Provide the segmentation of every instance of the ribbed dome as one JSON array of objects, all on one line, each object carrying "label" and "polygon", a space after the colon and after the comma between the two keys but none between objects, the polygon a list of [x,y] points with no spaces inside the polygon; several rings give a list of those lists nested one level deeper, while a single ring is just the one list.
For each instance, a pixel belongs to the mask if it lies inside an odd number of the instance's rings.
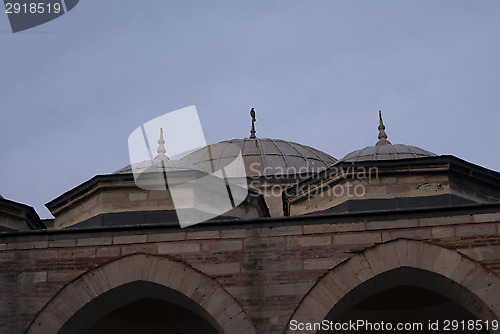
[{"label": "ribbed dome", "polygon": [[145,172],[148,173],[168,171],[187,170],[197,170],[202,171],[202,169],[196,166],[181,161],[175,160],[147,160],[142,162],[134,164],[133,169],[131,164],[121,169],[114,172],[113,174],[132,174],[133,170],[137,173],[141,173]]},{"label": "ribbed dome", "polygon": [[417,158],[435,156],[436,154],[414,146],[399,144],[392,145],[387,139],[387,135],[385,131],[385,126],[383,122],[381,111],[379,111],[379,124],[378,128],[379,132],[378,137],[379,141],[373,146],[366,147],[363,149],[352,152],[345,156],[341,161],[348,162],[379,160],[393,160]]},{"label": "ribbed dome", "polygon": [[248,138],[246,139],[234,139],[209,145],[198,150],[181,159],[181,161],[192,164],[209,171],[213,170],[217,170],[220,164],[231,158],[235,158],[235,150],[227,147],[238,147],[242,154],[247,174],[247,176],[256,176],[281,175],[315,172],[327,168],[338,160],[323,152],[310,147],[293,142],[278,139],[260,138]]},{"label": "ribbed dome", "polygon": [[158,155],[152,160],[146,160],[139,163],[134,163],[133,165],[129,165],[119,170],[114,172],[113,174],[132,174],[133,172],[142,174],[143,173],[160,173],[173,171],[190,170],[195,170],[202,171],[199,167],[192,165],[188,163],[177,160],[171,160],[165,155],[166,151],[165,146],[164,148],[165,141],[163,137],[163,130],[164,129],[160,128],[160,137],[158,141],[159,145],[157,151]]},{"label": "ribbed dome", "polygon": [[399,144],[391,145],[393,144],[383,144],[385,145],[371,146],[350,153],[344,157],[341,161],[350,162],[377,160],[393,160],[437,156],[433,153],[414,146]]}]

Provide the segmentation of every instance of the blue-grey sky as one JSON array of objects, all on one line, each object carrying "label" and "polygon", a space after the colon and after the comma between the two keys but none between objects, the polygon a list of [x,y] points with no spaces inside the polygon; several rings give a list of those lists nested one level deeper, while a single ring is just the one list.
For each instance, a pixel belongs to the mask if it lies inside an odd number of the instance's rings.
[{"label": "blue-grey sky", "polygon": [[378,109],[382,109],[390,142],[418,146],[439,154],[450,154],[496,171],[500,170],[499,142],[500,104],[500,1],[408,1],[260,0],[250,1],[82,0],[72,11],[55,20],[24,32],[12,34],[6,14],[0,12],[0,194],[6,198],[33,206],[42,218],[52,217],[43,204],[98,174],[108,174],[128,164],[127,136],[144,122],[178,108],[196,104],[208,143],[249,136],[251,106],[257,111],[257,136],[290,140],[314,147],[340,158],[352,151],[375,143],[377,139]]}]

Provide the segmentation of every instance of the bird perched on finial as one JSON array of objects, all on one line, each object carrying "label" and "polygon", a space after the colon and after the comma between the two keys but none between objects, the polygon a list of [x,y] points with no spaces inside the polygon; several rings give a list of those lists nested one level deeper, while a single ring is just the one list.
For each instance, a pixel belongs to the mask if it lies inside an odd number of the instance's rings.
[{"label": "bird perched on finial", "polygon": [[252,127],[250,133],[250,138],[256,138],[255,134],[256,132],[254,122],[255,124],[256,119],[255,115],[255,111],[254,108],[251,108],[250,113],[251,118],[252,116]]}]

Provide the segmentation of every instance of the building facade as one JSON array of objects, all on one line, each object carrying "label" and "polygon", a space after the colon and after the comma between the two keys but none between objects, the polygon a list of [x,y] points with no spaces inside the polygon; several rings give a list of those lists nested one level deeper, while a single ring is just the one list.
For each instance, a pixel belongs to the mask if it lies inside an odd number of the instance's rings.
[{"label": "building facade", "polygon": [[[173,204],[170,192],[137,188],[130,166],[111,174],[96,176],[46,204],[54,216],[54,220],[40,220],[31,207],[0,198],[0,333],[7,333],[241,333],[320,333],[343,329],[342,333],[369,332],[382,324],[410,326],[400,332],[446,332],[446,326],[458,325],[454,333],[499,333],[500,307],[500,174],[452,156],[438,155],[414,146],[390,143],[380,116],[378,142],[338,160],[321,151],[289,141],[252,137],[212,144],[176,162],[165,159],[166,166],[179,184],[217,168],[217,163],[229,158],[224,147],[229,143],[239,146],[247,171],[249,195],[245,201],[222,216],[187,228],[179,227]],[[337,327],[364,320],[364,328]],[[205,196],[218,197],[208,190]]]}]

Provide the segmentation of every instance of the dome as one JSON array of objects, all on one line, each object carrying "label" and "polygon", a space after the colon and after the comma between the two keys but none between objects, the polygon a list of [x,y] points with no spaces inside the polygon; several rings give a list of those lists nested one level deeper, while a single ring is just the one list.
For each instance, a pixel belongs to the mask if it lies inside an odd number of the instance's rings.
[{"label": "dome", "polygon": [[417,158],[436,156],[436,154],[414,146],[399,144],[391,144],[387,139],[387,135],[385,132],[385,127],[383,123],[381,112],[379,110],[379,122],[378,131],[379,129],[378,141],[375,146],[369,146],[359,150],[350,153],[340,160],[346,162],[352,162],[376,160],[393,160]]},{"label": "dome", "polygon": [[113,174],[132,174],[134,170],[137,173],[141,173],[145,172],[150,173],[156,172],[186,170],[193,170],[204,171],[198,167],[181,161],[175,160],[147,160],[142,162],[131,165],[129,165],[121,169],[114,172]]},{"label": "dome", "polygon": [[160,132],[160,137],[158,141],[159,146],[157,150],[158,155],[152,160],[146,160],[139,163],[134,163],[114,172],[113,174],[132,174],[133,172],[141,174],[144,173],[160,173],[173,171],[190,170],[204,171],[198,167],[182,161],[176,160],[171,160],[165,155],[166,151],[165,146],[164,148],[165,141],[163,137],[163,130],[161,127]]},{"label": "dome", "polygon": [[399,144],[391,145],[393,144],[384,144],[386,145],[371,146],[352,152],[345,156],[341,161],[348,162],[353,162],[373,160],[393,160],[425,157],[436,156],[436,154],[414,146]]},{"label": "dome", "polygon": [[228,147],[237,147],[241,151],[246,170],[248,176],[288,175],[315,172],[325,169],[337,162],[337,159],[323,152],[308,146],[303,145],[293,142],[278,139],[260,138],[253,137],[244,139],[234,139],[220,142],[206,146],[192,153],[181,159],[182,162],[192,164],[209,171],[218,169],[219,164],[229,158],[235,158],[234,149],[228,149]]}]

